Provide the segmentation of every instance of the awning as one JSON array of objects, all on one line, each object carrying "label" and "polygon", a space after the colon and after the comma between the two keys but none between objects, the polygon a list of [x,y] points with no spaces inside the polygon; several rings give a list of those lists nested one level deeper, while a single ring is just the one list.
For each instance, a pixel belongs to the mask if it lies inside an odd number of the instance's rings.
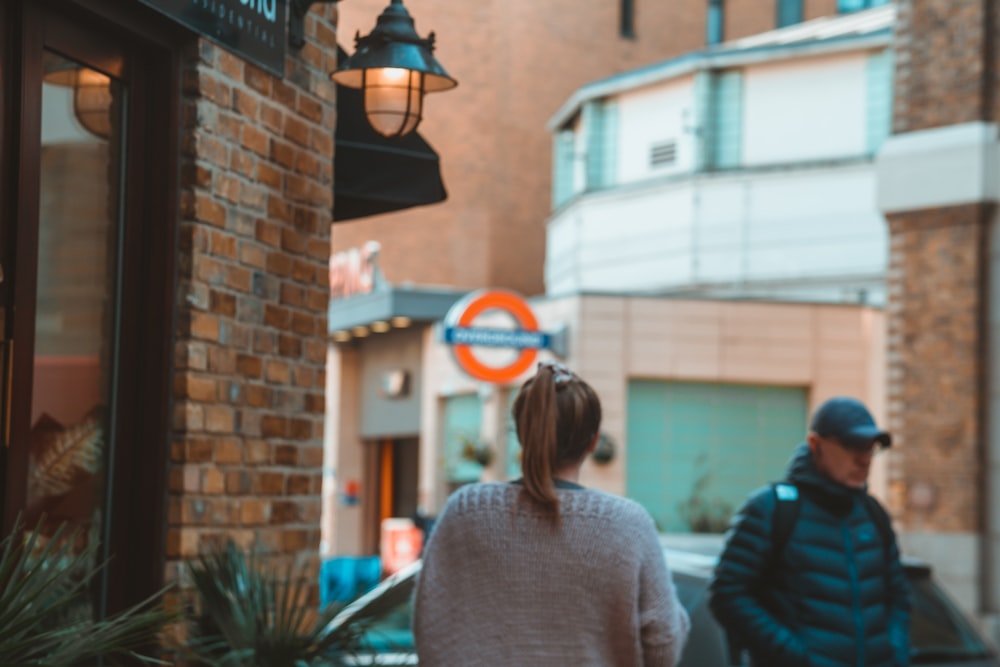
[{"label": "awning", "polygon": [[401,138],[390,139],[382,136],[372,129],[364,115],[362,94],[360,90],[337,85],[337,118],[334,167],[335,173],[333,217],[334,223],[444,201],[447,197],[440,171],[439,157],[430,145],[415,131]]},{"label": "awning", "polygon": [[366,326],[378,321],[388,322],[400,318],[413,323],[427,323],[441,320],[455,302],[467,294],[467,290],[431,287],[397,287],[388,285],[368,293],[350,296],[342,299],[331,299],[328,308],[328,333],[333,334],[339,331],[348,331],[357,326]]}]

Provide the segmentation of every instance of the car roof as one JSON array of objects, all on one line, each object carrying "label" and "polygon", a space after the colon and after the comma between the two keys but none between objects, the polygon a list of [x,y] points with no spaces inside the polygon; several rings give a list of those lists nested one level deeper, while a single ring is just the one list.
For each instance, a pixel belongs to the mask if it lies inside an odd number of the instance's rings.
[{"label": "car roof", "polygon": [[[705,580],[711,578],[724,544],[725,536],[721,534],[660,534],[660,541],[668,566],[674,573]],[[421,561],[417,560],[380,582],[373,588],[344,607],[331,622],[328,627],[332,630],[342,624],[348,619],[364,614],[369,606],[380,603],[385,590],[401,586],[410,587],[421,569]],[[905,556],[901,558],[904,568],[912,574],[929,574],[931,567],[927,562],[910,556]]]},{"label": "car roof", "polygon": [[330,622],[327,627],[327,632],[332,632],[349,620],[359,616],[364,616],[368,608],[373,605],[380,605],[383,595],[385,591],[403,585],[410,587],[421,569],[422,561],[418,560],[405,566],[395,573],[380,582],[373,588],[345,606]]},{"label": "car roof", "polygon": [[[669,567],[675,571],[694,576],[710,577],[716,565],[725,542],[725,534],[661,534],[660,539]],[[932,568],[929,562],[910,555],[901,555],[902,566],[912,574],[928,574]]]}]

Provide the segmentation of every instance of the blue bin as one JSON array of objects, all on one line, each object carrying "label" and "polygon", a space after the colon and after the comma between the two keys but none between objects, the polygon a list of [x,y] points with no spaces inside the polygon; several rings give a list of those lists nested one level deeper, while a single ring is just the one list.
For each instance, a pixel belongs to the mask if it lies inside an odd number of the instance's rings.
[{"label": "blue bin", "polygon": [[347,603],[371,589],[380,581],[382,569],[380,558],[376,556],[339,556],[322,561],[319,577],[320,598],[321,606],[325,607],[331,603]]}]

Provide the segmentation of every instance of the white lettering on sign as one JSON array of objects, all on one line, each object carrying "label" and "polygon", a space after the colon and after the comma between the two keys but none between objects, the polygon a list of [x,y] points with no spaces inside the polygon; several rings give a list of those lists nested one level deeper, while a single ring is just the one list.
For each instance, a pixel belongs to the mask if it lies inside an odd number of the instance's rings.
[{"label": "white lettering on sign", "polygon": [[354,248],[331,255],[329,262],[329,274],[331,299],[343,298],[357,294],[363,294],[371,292],[374,286],[377,267],[377,258],[380,246],[376,241],[369,241],[360,249]]},{"label": "white lettering on sign", "polygon": [[275,22],[277,15],[277,0],[240,0],[241,5],[248,6],[264,16],[269,22]]}]

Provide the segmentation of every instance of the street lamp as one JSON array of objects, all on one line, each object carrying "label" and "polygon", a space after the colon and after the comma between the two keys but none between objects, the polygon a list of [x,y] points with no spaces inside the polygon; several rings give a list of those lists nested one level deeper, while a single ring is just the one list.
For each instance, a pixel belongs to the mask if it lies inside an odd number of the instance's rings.
[{"label": "street lamp", "polygon": [[420,38],[415,31],[413,20],[400,0],[391,0],[390,4],[378,18],[376,26],[368,36],[361,37],[359,31],[355,38],[357,51],[329,75],[337,84],[363,90],[365,114],[371,126],[382,135],[390,138],[401,137],[416,129],[422,117],[423,97],[425,93],[447,90],[457,85],[433,56],[435,36],[433,32],[425,39]]}]

